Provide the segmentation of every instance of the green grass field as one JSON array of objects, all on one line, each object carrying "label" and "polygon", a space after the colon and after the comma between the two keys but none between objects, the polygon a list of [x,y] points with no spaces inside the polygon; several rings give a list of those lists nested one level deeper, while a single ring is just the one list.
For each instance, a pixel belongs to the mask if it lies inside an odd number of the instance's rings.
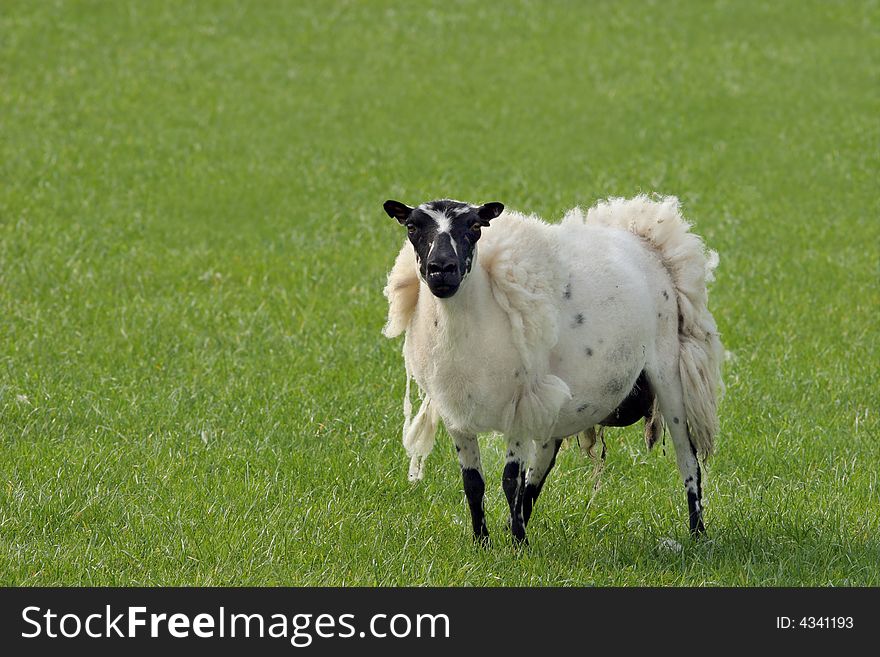
[{"label": "green grass field", "polygon": [[[2,2],[0,22],[0,585],[880,585],[880,352],[880,204],[877,185],[880,135],[880,12],[877,2],[517,2]],[[575,448],[562,452],[529,529],[531,548],[516,551],[505,535],[501,439],[483,440],[491,548],[474,547],[452,442],[441,432],[422,485],[410,486],[400,437],[404,375],[400,343],[380,336],[387,305],[380,291],[404,233],[381,209],[386,197],[413,203],[444,196],[482,202],[491,200],[556,221],[572,205],[644,191],[678,195],[697,230],[722,257],[710,303],[729,352],[718,452],[705,475],[708,541],[688,540],[686,503],[670,444],[647,453],[638,427],[610,431],[607,464],[599,476]],[[663,549],[664,538],[684,544],[681,553]]]}]

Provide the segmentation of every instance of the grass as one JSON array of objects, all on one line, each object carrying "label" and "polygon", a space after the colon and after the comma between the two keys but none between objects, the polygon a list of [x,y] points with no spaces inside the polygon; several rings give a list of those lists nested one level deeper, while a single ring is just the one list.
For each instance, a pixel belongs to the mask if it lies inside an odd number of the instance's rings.
[{"label": "grass", "polygon": [[[0,28],[0,585],[880,585],[878,391],[880,65],[877,3],[407,2],[334,3],[170,2],[4,2]],[[686,535],[686,507],[670,445],[647,454],[636,427],[610,433],[608,463],[599,477],[575,449],[563,452],[530,526],[531,548],[517,552],[505,539],[501,440],[483,440],[492,548],[474,547],[451,441],[441,434],[422,485],[408,485],[400,433],[404,373],[399,342],[382,339],[384,277],[402,240],[401,228],[380,209],[386,197],[413,203],[441,196],[495,201],[556,220],[571,205],[645,191],[675,194],[722,261],[710,300],[730,355],[718,453],[705,476],[709,540],[691,543]],[[681,552],[663,549],[665,538],[683,544]]]}]

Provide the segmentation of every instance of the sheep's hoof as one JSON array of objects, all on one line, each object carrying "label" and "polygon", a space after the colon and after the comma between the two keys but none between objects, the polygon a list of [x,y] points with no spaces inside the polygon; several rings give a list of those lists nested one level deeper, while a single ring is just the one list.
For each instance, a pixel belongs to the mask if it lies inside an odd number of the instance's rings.
[{"label": "sheep's hoof", "polygon": [[473,539],[476,544],[484,545],[485,546],[489,544],[489,533],[484,519],[482,520],[479,525],[474,524],[473,531]]},{"label": "sheep's hoof", "polygon": [[696,528],[690,530],[690,534],[693,540],[698,540],[702,539],[707,538],[707,533],[705,527],[701,524]]},{"label": "sheep's hoof", "polygon": [[694,517],[693,515],[690,519],[690,534],[693,539],[699,539],[706,536],[706,531],[701,514]]},{"label": "sheep's hoof", "polygon": [[528,541],[525,530],[524,524],[521,522],[512,523],[511,524],[511,532],[514,544],[518,546],[521,545],[528,545]]}]

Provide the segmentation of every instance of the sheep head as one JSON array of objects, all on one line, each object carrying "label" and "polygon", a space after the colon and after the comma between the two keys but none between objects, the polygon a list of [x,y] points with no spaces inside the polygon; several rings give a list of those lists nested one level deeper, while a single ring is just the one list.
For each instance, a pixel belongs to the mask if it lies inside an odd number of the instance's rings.
[{"label": "sheep head", "polygon": [[384,203],[386,213],[407,228],[408,238],[414,247],[420,277],[437,298],[448,298],[454,295],[471,269],[475,256],[475,246],[480,237],[482,228],[489,225],[490,221],[500,215],[504,208],[501,203],[493,202],[478,206],[458,201],[444,199],[424,203],[414,208],[397,201],[389,200]]}]

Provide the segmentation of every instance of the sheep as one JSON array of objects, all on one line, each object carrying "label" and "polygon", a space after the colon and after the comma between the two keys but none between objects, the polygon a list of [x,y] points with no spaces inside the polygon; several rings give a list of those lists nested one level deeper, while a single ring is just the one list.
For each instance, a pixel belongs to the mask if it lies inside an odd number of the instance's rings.
[{"label": "sheep", "polygon": [[[389,339],[405,333],[403,352],[406,374],[403,441],[410,458],[409,480],[420,480],[441,419],[456,447],[475,540],[488,541],[484,504],[485,485],[477,436],[490,431],[505,435],[507,451],[501,484],[510,510],[509,525],[514,542],[526,543],[526,527],[563,439],[584,432],[595,437],[595,427],[628,425],[645,418],[648,446],[668,426],[687,497],[691,535],[704,533],[701,464],[711,455],[718,430],[717,404],[721,386],[722,347],[716,324],[707,307],[707,285],[719,260],[683,218],[677,198],[637,196],[631,199],[611,198],[584,212],[576,206],[557,224],[508,210],[497,201],[477,206],[445,198],[412,207],[392,199],[383,204],[386,213],[407,228],[407,237],[387,278],[388,319],[382,333]],[[410,381],[416,381],[422,404],[413,418]]]}]

